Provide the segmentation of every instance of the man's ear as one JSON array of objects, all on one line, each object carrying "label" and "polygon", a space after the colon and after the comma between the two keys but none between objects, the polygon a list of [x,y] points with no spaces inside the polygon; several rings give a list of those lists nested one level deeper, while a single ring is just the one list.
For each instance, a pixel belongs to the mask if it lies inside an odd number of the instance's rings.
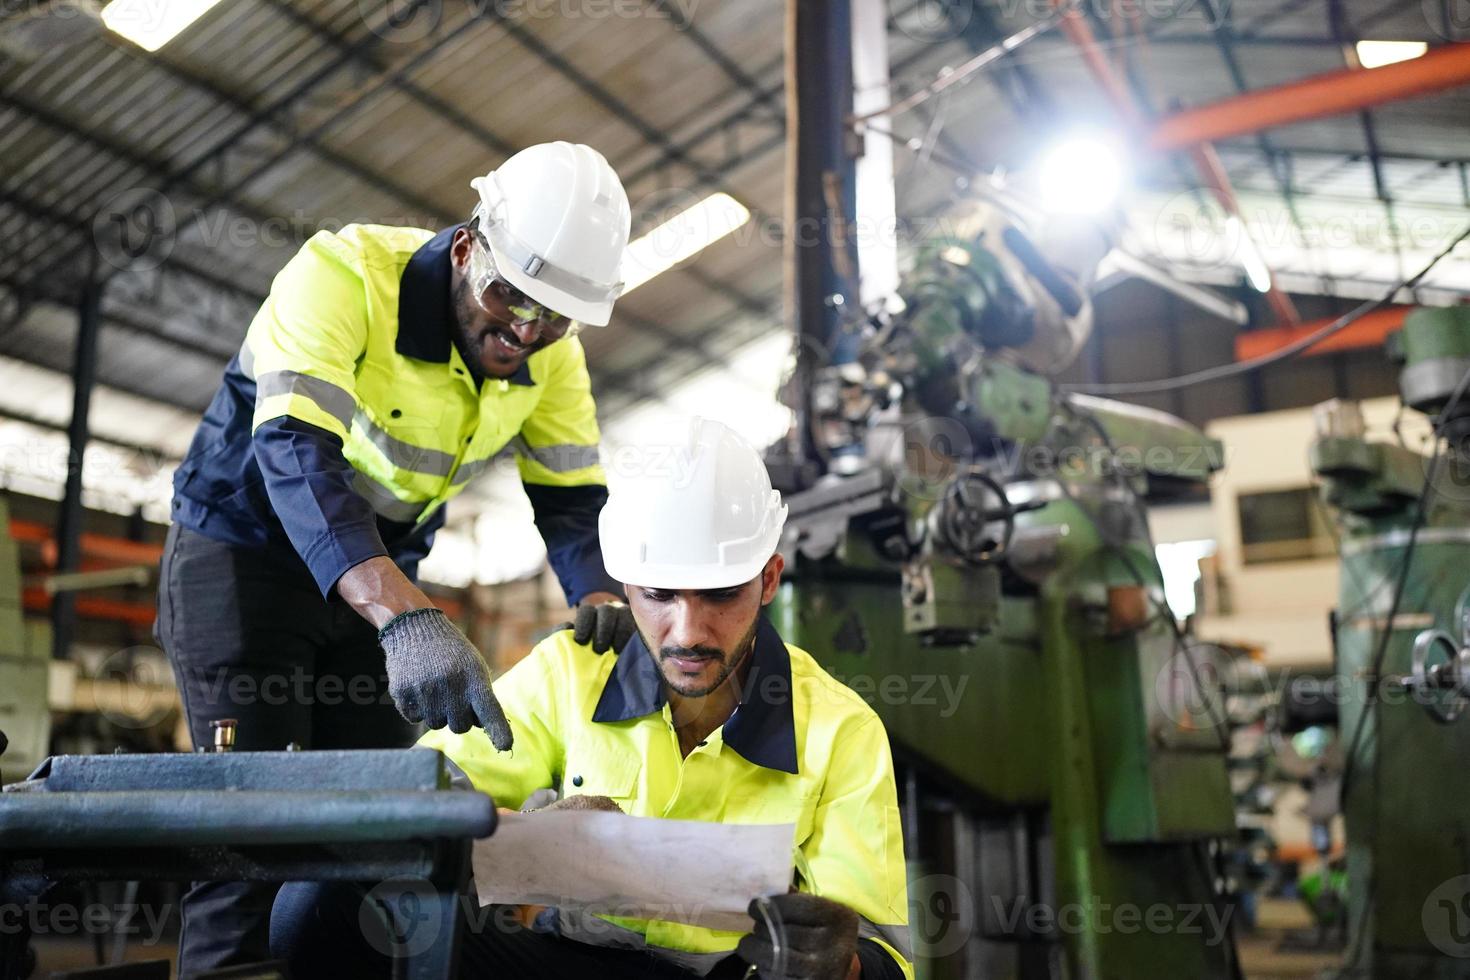
[{"label": "man's ear", "polygon": [[453,266],[457,271],[461,271],[467,267],[474,238],[466,227],[457,228],[452,237],[450,252]]},{"label": "man's ear", "polygon": [[764,567],[761,574],[762,591],[761,604],[766,605],[773,601],[780,583],[781,575],[784,569],[784,559],[779,552],[772,555]]}]

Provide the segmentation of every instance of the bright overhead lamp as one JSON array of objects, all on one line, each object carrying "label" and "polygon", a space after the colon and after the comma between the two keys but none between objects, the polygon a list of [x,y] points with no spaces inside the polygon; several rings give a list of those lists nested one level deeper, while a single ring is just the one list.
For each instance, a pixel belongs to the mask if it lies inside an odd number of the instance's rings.
[{"label": "bright overhead lamp", "polygon": [[101,19],[108,29],[150,52],[156,51],[219,3],[221,0],[112,0],[101,12]]},{"label": "bright overhead lamp", "polygon": [[1084,215],[1098,214],[1112,207],[1121,193],[1123,182],[1122,164],[1115,148],[1103,139],[1088,137],[1074,137],[1059,142],[1051,147],[1042,159],[1039,178],[1042,208],[1050,213]]},{"label": "bright overhead lamp", "polygon": [[628,245],[623,264],[624,295],[741,227],[749,220],[751,211],[727,193],[717,192],[675,215]]},{"label": "bright overhead lamp", "polygon": [[1420,41],[1361,40],[1355,44],[1356,59],[1362,68],[1370,69],[1414,59],[1423,56],[1428,50],[1428,43]]}]

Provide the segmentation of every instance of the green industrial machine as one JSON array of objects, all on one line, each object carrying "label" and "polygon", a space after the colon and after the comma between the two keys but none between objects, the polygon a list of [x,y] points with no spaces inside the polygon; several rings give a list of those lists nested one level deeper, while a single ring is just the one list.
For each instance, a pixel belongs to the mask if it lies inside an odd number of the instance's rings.
[{"label": "green industrial machine", "polygon": [[1379,978],[1470,977],[1470,801],[1465,777],[1470,759],[1470,725],[1457,721],[1470,698],[1470,462],[1466,454],[1470,407],[1461,399],[1449,405],[1470,370],[1470,308],[1416,309],[1388,342],[1388,355],[1401,367],[1400,392],[1404,406],[1434,418],[1446,445],[1435,460],[1439,439],[1426,455],[1398,441],[1368,441],[1358,405],[1337,400],[1319,406],[1311,459],[1325,503],[1337,513],[1342,531],[1340,597],[1333,621],[1340,733],[1348,752],[1342,801],[1347,833],[1349,968],[1351,975]]},{"label": "green industrial machine", "polygon": [[938,242],[922,254],[901,288],[901,311],[856,325],[858,357],[817,375],[811,419],[828,473],[812,486],[788,495],[788,576],[772,612],[781,631],[870,701],[887,726],[903,774],[913,933],[921,978],[1210,978],[1238,976],[1213,845],[1235,833],[1225,762],[1227,733],[1209,656],[1180,631],[1165,604],[1144,503],[1199,489],[1221,462],[1220,445],[1173,416],[1062,391],[1046,377],[1079,348],[1091,321],[1080,277],[1050,267],[1014,224],[998,220],[973,240]]}]

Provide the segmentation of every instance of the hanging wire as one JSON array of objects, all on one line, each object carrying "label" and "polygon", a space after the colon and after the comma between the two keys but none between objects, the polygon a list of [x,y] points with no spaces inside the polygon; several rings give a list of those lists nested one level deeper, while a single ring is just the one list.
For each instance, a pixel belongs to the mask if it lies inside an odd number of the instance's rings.
[{"label": "hanging wire", "polygon": [[1215,367],[1176,377],[1151,381],[1102,384],[1064,385],[1063,390],[1107,396],[1151,394],[1176,390],[1253,372],[1294,357],[1327,338],[1342,331],[1367,314],[1388,304],[1403,289],[1412,289],[1461,243],[1470,237],[1469,225],[1413,276],[1392,286],[1377,298],[1366,301],[1329,324],[1282,348],[1249,360]]}]

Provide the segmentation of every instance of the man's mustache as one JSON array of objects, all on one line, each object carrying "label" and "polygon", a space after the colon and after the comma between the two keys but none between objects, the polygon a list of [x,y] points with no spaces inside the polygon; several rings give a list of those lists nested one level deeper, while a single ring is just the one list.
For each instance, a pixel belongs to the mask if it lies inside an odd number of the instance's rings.
[{"label": "man's mustache", "polygon": [[712,647],[663,647],[660,651],[660,659],[677,658],[687,660],[723,660],[725,656],[723,651]]}]

